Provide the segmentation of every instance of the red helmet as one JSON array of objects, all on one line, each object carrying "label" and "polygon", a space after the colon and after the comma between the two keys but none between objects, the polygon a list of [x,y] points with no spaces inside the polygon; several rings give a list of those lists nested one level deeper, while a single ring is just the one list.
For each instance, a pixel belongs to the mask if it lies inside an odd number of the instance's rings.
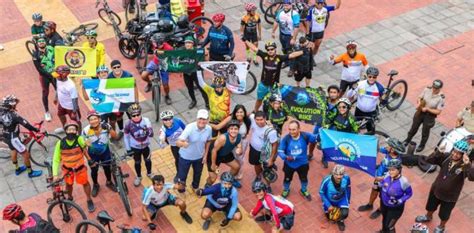
[{"label": "red helmet", "polygon": [[221,23],[225,21],[225,15],[221,13],[219,13],[215,14],[212,18],[212,20],[215,22],[221,22]]},{"label": "red helmet", "polygon": [[99,113],[95,110],[90,110],[87,115],[87,117],[88,121],[91,116],[95,116],[100,117]]},{"label": "red helmet", "polygon": [[245,4],[245,10],[248,11],[254,11],[258,8],[257,7],[254,3],[249,2]]},{"label": "red helmet", "polygon": [[18,205],[13,203],[5,207],[3,211],[3,220],[10,220],[14,219],[18,217],[22,211],[22,210],[21,206]]},{"label": "red helmet", "polygon": [[56,23],[52,21],[48,21],[44,24],[44,28],[47,28],[51,30],[52,31],[56,31]]}]

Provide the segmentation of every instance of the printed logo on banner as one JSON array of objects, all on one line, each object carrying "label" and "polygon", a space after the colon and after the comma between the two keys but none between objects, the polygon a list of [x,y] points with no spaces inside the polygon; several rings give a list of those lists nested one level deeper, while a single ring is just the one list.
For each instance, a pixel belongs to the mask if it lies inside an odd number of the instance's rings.
[{"label": "printed logo on banner", "polygon": [[86,61],[86,57],[84,53],[81,50],[75,49],[72,50],[65,53],[65,55],[64,60],[67,65],[72,68],[80,68],[84,65]]}]

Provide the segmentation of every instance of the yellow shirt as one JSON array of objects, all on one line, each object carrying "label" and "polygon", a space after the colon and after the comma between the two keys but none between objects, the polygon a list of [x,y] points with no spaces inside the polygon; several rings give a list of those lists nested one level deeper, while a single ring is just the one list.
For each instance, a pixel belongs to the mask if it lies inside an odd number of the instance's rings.
[{"label": "yellow shirt", "polygon": [[[105,47],[103,43],[99,42],[98,41],[95,50],[96,48],[96,68],[100,66],[101,65],[105,65]],[[87,48],[91,48],[91,46],[89,44],[89,42],[84,42],[82,46],[83,47]]]}]

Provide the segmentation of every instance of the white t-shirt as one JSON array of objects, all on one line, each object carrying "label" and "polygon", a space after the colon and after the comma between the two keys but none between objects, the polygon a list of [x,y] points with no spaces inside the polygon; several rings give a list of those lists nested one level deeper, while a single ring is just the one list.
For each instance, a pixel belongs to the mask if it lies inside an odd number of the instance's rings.
[{"label": "white t-shirt", "polygon": [[[264,136],[265,132],[270,126],[266,125],[263,127],[259,127],[256,123],[254,118],[254,114],[253,113],[250,117],[251,121],[251,127],[252,133],[250,141],[250,145],[257,151],[261,151],[264,141]],[[273,143],[277,142],[278,138],[276,130],[272,130],[268,135],[270,142]]]},{"label": "white t-shirt", "polygon": [[184,130],[179,137],[179,140],[186,140],[189,144],[188,148],[181,147],[179,151],[180,156],[184,159],[189,160],[197,160],[202,158],[204,153],[205,148],[205,144],[211,139],[212,133],[212,128],[207,124],[203,130],[199,130],[196,122],[188,124]]},{"label": "white t-shirt", "polygon": [[155,191],[153,185],[144,190],[144,192],[142,200],[142,204],[145,205],[154,204],[152,205],[158,206],[164,204],[167,200],[170,194],[168,191],[169,190],[173,188],[173,184],[169,183],[165,183],[163,188],[161,192],[159,192],[159,193]]},{"label": "white t-shirt", "polygon": [[324,7],[320,10],[318,10],[315,6],[310,13],[312,13],[311,18],[311,31],[312,33],[321,32],[325,30],[326,24],[326,20],[328,13],[328,11],[326,7]]},{"label": "white t-shirt", "polygon": [[376,110],[379,100],[379,98],[383,95],[384,89],[382,85],[377,82],[370,86],[367,80],[363,80],[358,82],[357,88],[354,90],[350,90],[347,95],[350,98],[355,95],[357,95],[357,102],[356,104],[357,108],[364,112],[372,112]]},{"label": "white t-shirt", "polygon": [[78,98],[78,93],[75,85],[73,81],[69,79],[65,80],[67,81],[57,81],[57,92],[59,104],[60,104],[62,108],[70,110],[73,110],[73,104],[72,99]]}]

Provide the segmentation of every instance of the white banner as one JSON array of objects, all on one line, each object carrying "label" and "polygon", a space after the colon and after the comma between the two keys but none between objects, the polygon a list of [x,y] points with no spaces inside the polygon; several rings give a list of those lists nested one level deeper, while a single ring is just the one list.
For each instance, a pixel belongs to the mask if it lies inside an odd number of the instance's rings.
[{"label": "white banner", "polygon": [[226,87],[233,93],[237,94],[241,94],[245,92],[246,88],[246,77],[248,72],[247,68],[248,66],[248,62],[229,62],[214,61],[210,62],[199,62],[199,66],[205,70],[212,73],[216,76],[224,77],[226,81]]}]

